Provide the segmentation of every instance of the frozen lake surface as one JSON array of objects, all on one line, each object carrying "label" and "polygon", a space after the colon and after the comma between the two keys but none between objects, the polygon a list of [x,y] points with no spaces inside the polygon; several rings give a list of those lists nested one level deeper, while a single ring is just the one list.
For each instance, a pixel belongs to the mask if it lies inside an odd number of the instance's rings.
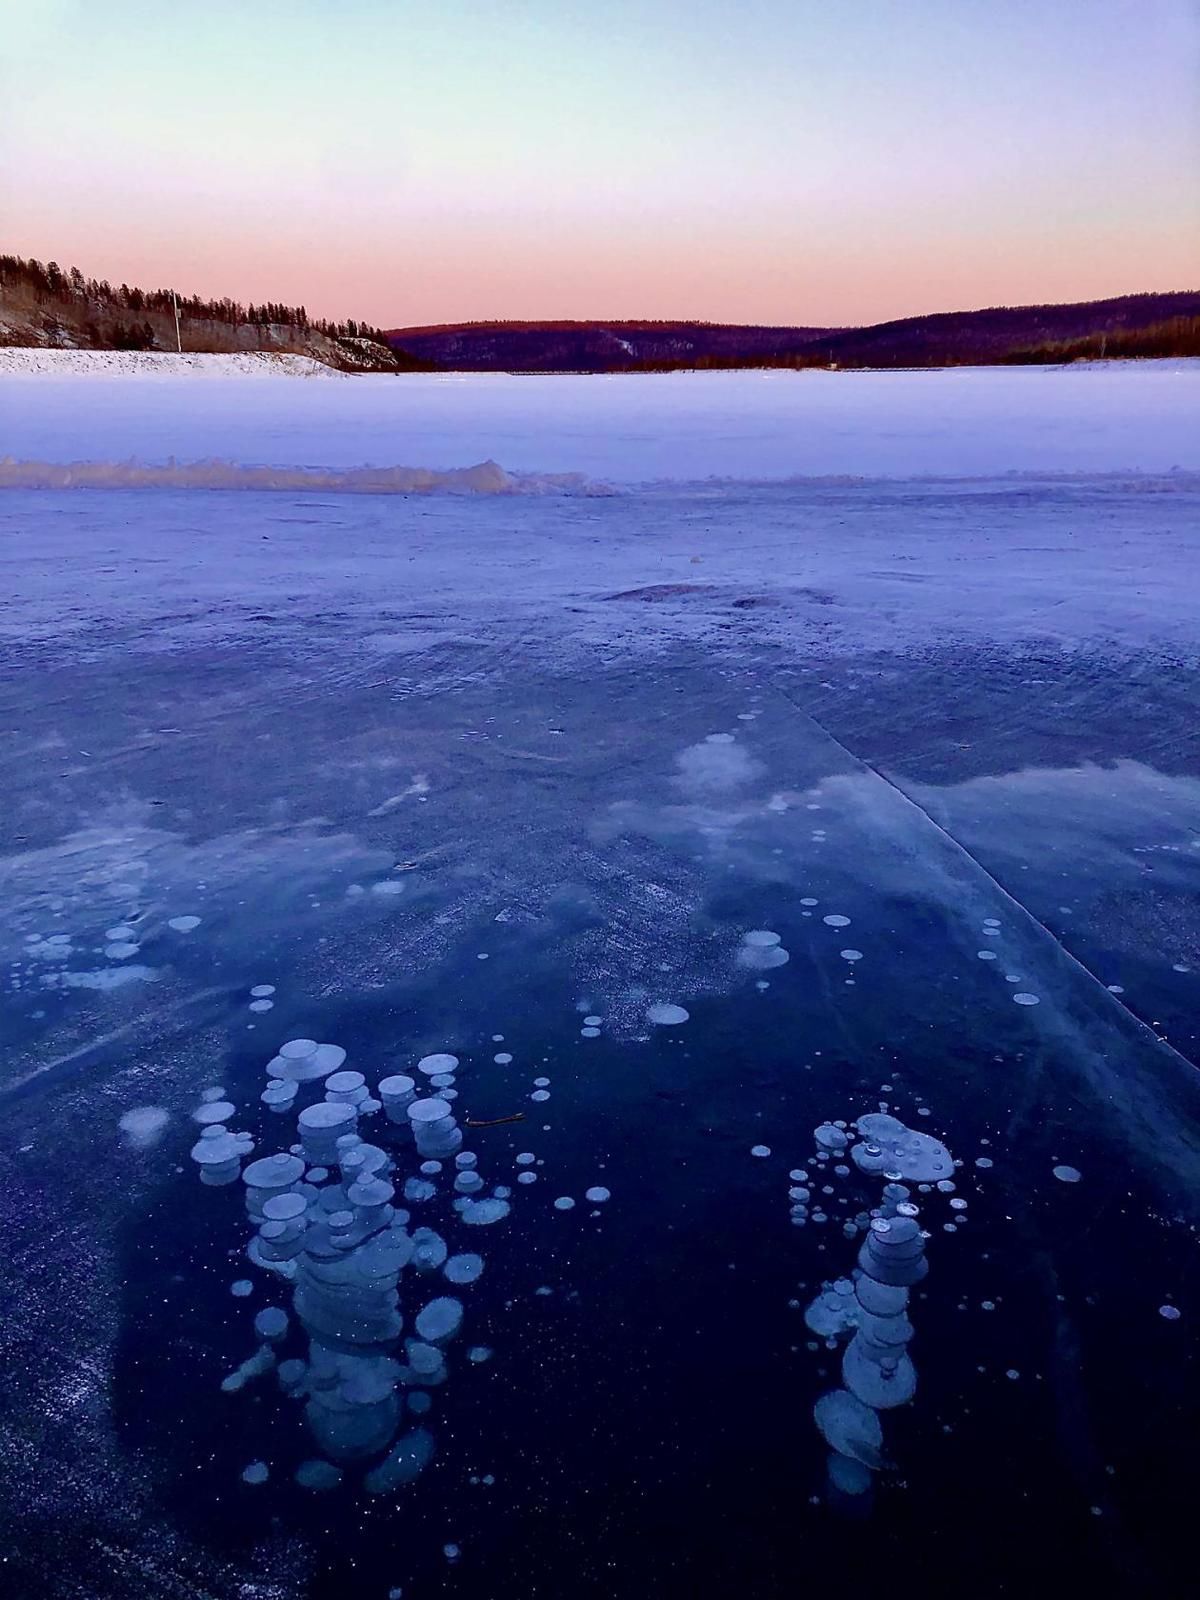
[{"label": "frozen lake surface", "polygon": [[455,469],[494,459],[510,473],[579,474],[619,493],[381,494],[304,490],[9,488],[2,496],[0,917],[7,1047],[0,1070],[0,1228],[7,1245],[0,1504],[9,1525],[6,1595],[468,1596],[792,1597],[803,1584],[840,1585],[866,1555],[877,1583],[924,1593],[1185,1592],[1198,1347],[1200,848],[1200,417],[1195,367],[1098,371],[309,382],[0,378],[6,454],[19,460]]}]

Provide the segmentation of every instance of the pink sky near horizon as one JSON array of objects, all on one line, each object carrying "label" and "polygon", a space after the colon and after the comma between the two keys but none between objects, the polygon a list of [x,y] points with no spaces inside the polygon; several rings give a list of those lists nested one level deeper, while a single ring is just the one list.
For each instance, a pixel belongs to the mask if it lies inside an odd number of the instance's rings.
[{"label": "pink sky near horizon", "polygon": [[441,10],[376,0],[180,4],[169,17],[137,0],[112,0],[101,17],[75,0],[51,0],[19,25],[0,89],[0,191],[4,248],[147,287],[307,304],[310,313],[396,326],[478,319],[654,318],[825,325],[868,323],[919,313],[1200,286],[1200,16],[1188,0],[1044,0],[975,7],[958,0],[866,0],[848,17],[806,0],[746,0],[736,9],[707,0],[611,5],[605,27],[595,6],[515,0],[504,14],[476,0],[445,0]]}]

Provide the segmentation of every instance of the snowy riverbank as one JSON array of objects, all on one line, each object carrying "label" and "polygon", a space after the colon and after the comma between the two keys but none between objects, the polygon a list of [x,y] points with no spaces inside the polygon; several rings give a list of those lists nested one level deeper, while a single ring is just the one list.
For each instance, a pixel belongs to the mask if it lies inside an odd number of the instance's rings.
[{"label": "snowy riverbank", "polygon": [[309,357],[265,352],[187,353],[22,347],[0,347],[0,379],[30,376],[60,378],[112,379],[133,377],[163,381],[196,378],[343,378],[347,375]]}]

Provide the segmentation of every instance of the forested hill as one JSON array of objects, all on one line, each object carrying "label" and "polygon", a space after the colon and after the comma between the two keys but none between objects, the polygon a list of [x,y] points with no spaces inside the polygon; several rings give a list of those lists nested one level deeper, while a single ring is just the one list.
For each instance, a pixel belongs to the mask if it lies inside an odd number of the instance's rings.
[{"label": "forested hill", "polygon": [[909,318],[862,328],[769,327],[682,322],[490,322],[392,329],[386,336],[392,347],[446,369],[543,372],[649,370],[759,366],[909,367],[1068,360],[1083,357],[1158,355],[1200,355],[1200,291],[1141,294],[1074,304],[993,308]]},{"label": "forested hill", "polygon": [[[174,351],[177,347],[174,303],[171,289],[148,290],[86,278],[79,269],[0,254],[0,346]],[[341,323],[309,318],[304,307],[271,303],[244,305],[229,299],[210,300],[178,294],[179,340],[185,353],[257,351],[308,356],[345,372],[422,370],[425,364],[392,351],[380,329],[352,320]]]}]

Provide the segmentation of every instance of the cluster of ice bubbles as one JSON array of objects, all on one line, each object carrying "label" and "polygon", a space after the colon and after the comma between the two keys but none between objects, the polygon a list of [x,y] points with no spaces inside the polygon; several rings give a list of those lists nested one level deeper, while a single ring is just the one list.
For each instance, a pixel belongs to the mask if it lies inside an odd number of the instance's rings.
[{"label": "cluster of ice bubbles", "polygon": [[[857,1140],[844,1124],[826,1123],[814,1130],[818,1162],[848,1156],[860,1173],[884,1181],[880,1203],[844,1226],[849,1238],[865,1233],[851,1274],[825,1284],[804,1313],[808,1328],[832,1347],[847,1340],[842,1359],[842,1387],[820,1396],[814,1408],[815,1424],[830,1448],[828,1471],[831,1487],[848,1495],[861,1495],[870,1488],[873,1474],[883,1466],[881,1412],[909,1403],[916,1391],[917,1373],[907,1349],[915,1332],[908,1314],[910,1289],[928,1274],[924,1234],[910,1188],[953,1190],[954,1159],[943,1143],[911,1128],[893,1116],[882,1112],[864,1115],[854,1124]],[[807,1222],[812,1191],[799,1184],[791,1189],[793,1222]],[[843,1165],[833,1170],[848,1176],[851,1169]],[[796,1172],[792,1179],[807,1179],[807,1173]]]},{"label": "cluster of ice bubbles", "polygon": [[[268,1067],[270,1081],[261,1098],[269,1112],[283,1116],[305,1100],[296,1118],[297,1143],[242,1166],[255,1141],[227,1125],[237,1110],[220,1088],[207,1089],[194,1115],[203,1128],[191,1154],[209,1186],[242,1182],[253,1235],[245,1249],[249,1259],[290,1297],[290,1311],[277,1304],[260,1309],[253,1323],[260,1345],[221,1385],[229,1393],[273,1371],[284,1393],[300,1401],[320,1454],[304,1462],[294,1476],[307,1489],[333,1488],[351,1465],[364,1470],[365,1488],[376,1494],[390,1491],[416,1478],[434,1456],[435,1438],[423,1421],[432,1408],[432,1394],[448,1377],[447,1347],[460,1335],[464,1303],[429,1286],[435,1274],[457,1287],[474,1283],[485,1269],[482,1256],[469,1252],[453,1254],[441,1232],[413,1224],[413,1212],[396,1204],[403,1157],[419,1158],[419,1170],[404,1179],[403,1198],[412,1207],[436,1198],[442,1173],[453,1172],[451,1205],[462,1224],[493,1224],[509,1214],[510,1190],[502,1185],[486,1195],[474,1152],[466,1151],[453,1107],[458,1059],[448,1054],[426,1056],[417,1063],[416,1076],[386,1075],[372,1093],[362,1073],[343,1069],[347,1053],[337,1045],[297,1038],[284,1044]],[[253,1462],[242,1475],[248,1485],[267,1481],[267,1463]],[[298,1331],[304,1354],[280,1355]],[[485,1361],[491,1352],[481,1345],[468,1351],[470,1361]],[[254,1290],[249,1280],[240,1280],[232,1290],[241,1299]],[[401,1305],[401,1281],[410,1285],[412,1312]],[[379,1119],[372,1141],[359,1130],[367,1119]]]}]

